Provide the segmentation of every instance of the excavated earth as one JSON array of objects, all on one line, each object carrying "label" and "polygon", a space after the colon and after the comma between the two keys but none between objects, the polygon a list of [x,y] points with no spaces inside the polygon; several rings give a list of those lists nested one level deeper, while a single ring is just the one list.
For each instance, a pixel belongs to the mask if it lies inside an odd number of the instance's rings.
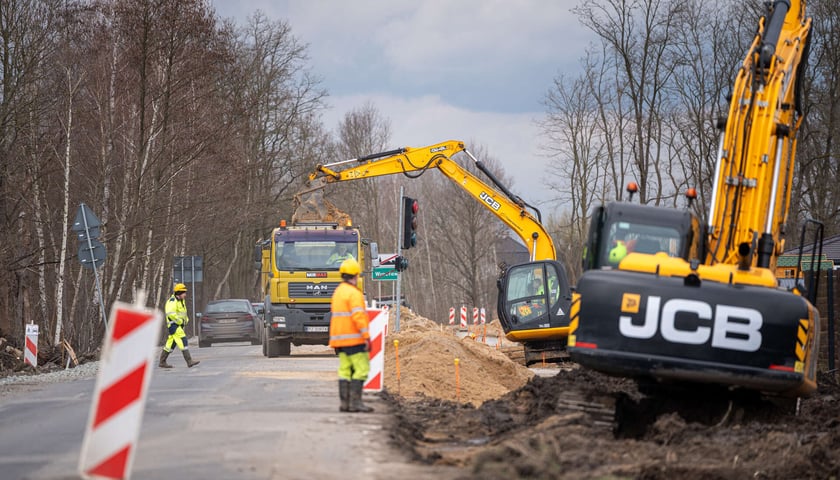
[{"label": "excavated earth", "polygon": [[[571,364],[552,364],[529,369],[483,341],[483,331],[460,340],[452,331],[402,309],[400,332],[394,333],[392,312],[386,354],[385,398],[394,412],[391,440],[420,463],[462,466],[464,479],[500,479],[523,478],[556,479],[733,479],[756,478],[781,479],[836,479],[840,473],[840,387],[833,376],[821,375],[818,394],[800,401],[762,398],[748,392],[736,394],[697,387],[663,390],[644,389],[644,395],[634,381],[602,375]],[[491,326],[488,335],[497,333],[499,326]],[[399,354],[399,377],[395,370]]]}]

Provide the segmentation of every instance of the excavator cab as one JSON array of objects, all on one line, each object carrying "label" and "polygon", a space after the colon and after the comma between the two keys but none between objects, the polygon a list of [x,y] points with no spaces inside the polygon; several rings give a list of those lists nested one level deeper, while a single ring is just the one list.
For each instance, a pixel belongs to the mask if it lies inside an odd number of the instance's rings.
[{"label": "excavator cab", "polygon": [[508,333],[508,339],[515,340],[518,332],[527,331],[532,338],[526,348],[526,362],[530,353],[538,357],[544,351],[557,351],[565,347],[565,338],[557,340],[557,330],[562,330],[564,337],[569,328],[569,306],[571,298],[566,270],[561,263],[552,259],[515,265],[507,269],[506,273],[498,280],[499,296],[497,307],[502,328]]},{"label": "excavator cab", "polygon": [[589,236],[583,258],[583,269],[618,268],[621,263],[629,254],[638,253],[651,255],[662,254],[688,261],[702,258],[702,237],[698,219],[687,210],[666,209],[658,207],[620,202],[595,207],[591,217]]}]

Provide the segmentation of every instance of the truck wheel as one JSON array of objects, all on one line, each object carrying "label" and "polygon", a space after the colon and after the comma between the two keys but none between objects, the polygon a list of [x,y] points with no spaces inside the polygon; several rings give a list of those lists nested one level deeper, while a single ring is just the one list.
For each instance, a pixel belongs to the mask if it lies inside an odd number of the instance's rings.
[{"label": "truck wheel", "polygon": [[264,328],[263,330],[262,339],[262,355],[268,357],[267,350],[268,335]]}]

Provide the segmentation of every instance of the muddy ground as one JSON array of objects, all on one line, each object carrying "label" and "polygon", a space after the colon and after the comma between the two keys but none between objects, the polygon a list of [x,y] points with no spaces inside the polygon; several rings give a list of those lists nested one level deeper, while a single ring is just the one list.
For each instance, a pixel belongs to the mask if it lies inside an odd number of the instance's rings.
[{"label": "muddy ground", "polygon": [[[822,375],[818,394],[798,402],[763,398],[747,393],[735,394],[694,387],[643,395],[633,381],[605,376],[569,363],[540,368],[541,376],[508,358],[495,348],[469,339],[460,340],[446,329],[408,315],[405,329],[388,337],[399,341],[400,381],[396,383],[394,346],[386,352],[386,388],[383,394],[395,413],[390,437],[401,449],[411,452],[416,462],[462,466],[464,479],[500,479],[523,478],[556,479],[604,478],[663,479],[818,479],[837,478],[840,473],[840,388],[833,376]],[[478,385],[455,388],[453,357],[460,357],[460,380],[476,381]],[[487,399],[489,391],[497,392],[503,383],[511,387],[506,393]],[[419,370],[410,366],[419,361]]]}]

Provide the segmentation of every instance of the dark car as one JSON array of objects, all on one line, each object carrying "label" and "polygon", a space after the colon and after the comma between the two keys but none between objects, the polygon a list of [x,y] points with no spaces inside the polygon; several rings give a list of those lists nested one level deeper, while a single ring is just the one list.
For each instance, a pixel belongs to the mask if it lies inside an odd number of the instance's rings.
[{"label": "dark car", "polygon": [[255,310],[258,316],[257,327],[258,333],[258,337],[262,343],[262,336],[264,324],[265,317],[265,306],[264,302],[256,302],[252,301],[251,303]]},{"label": "dark car", "polygon": [[250,300],[246,299],[224,299],[208,302],[199,320],[199,347],[209,347],[212,343],[225,342],[250,341],[253,346],[261,343],[260,332],[262,325],[262,316],[258,314]]}]

